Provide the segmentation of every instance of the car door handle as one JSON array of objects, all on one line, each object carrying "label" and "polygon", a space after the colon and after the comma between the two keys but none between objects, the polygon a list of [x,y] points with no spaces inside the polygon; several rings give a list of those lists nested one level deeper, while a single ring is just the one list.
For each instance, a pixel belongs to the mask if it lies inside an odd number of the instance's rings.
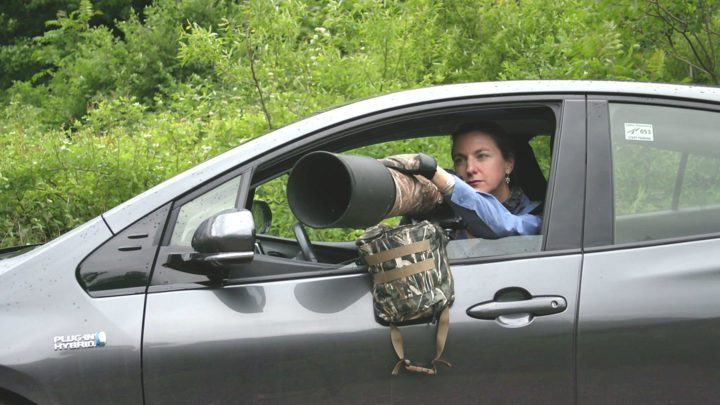
[{"label": "car door handle", "polygon": [[466,312],[468,316],[479,319],[492,320],[505,315],[522,314],[528,314],[532,316],[541,316],[559,313],[565,310],[567,306],[567,302],[563,297],[557,296],[537,296],[526,300],[510,301],[490,301],[476,304],[468,308]]}]

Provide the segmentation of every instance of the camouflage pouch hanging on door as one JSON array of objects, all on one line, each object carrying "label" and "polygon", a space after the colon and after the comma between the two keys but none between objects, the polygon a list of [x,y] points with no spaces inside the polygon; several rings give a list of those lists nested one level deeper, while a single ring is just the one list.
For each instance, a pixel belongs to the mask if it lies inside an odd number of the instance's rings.
[{"label": "camouflage pouch hanging on door", "polygon": [[[399,360],[392,371],[396,375],[402,365],[407,371],[431,374],[436,374],[436,362],[451,365],[441,358],[444,348],[449,326],[449,307],[454,299],[454,287],[446,253],[447,237],[440,228],[427,221],[423,221],[417,224],[405,225],[394,228],[381,224],[367,229],[357,242],[360,256],[367,264],[373,279],[373,299],[375,310],[379,318],[389,323],[391,328],[391,340]],[[404,356],[401,332],[395,324],[405,322],[424,319],[437,322],[436,355],[429,366],[415,364]]]}]

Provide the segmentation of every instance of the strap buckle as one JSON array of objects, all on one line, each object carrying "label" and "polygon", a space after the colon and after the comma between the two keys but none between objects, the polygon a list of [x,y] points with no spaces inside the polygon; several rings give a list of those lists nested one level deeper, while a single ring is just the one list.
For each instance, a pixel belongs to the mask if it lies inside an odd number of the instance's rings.
[{"label": "strap buckle", "polygon": [[421,374],[432,375],[436,375],[437,371],[434,363],[432,369],[423,364],[415,363],[408,359],[400,359],[396,364],[393,370],[392,375],[398,375],[401,365],[406,371]]}]

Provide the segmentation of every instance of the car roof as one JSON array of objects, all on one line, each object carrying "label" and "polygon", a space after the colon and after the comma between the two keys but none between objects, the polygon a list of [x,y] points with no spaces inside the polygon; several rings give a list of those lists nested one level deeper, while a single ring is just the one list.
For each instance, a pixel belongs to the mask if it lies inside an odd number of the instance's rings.
[{"label": "car roof", "polygon": [[701,86],[637,82],[569,80],[529,80],[454,84],[406,90],[357,101],[318,113],[253,139],[171,178],[106,212],[103,217],[112,232],[116,233],[138,220],[151,211],[178,197],[188,191],[234,168],[260,153],[264,153],[293,140],[339,124],[357,117],[394,109],[446,100],[469,98],[523,95],[584,94],[642,96],[720,103],[720,88]]}]

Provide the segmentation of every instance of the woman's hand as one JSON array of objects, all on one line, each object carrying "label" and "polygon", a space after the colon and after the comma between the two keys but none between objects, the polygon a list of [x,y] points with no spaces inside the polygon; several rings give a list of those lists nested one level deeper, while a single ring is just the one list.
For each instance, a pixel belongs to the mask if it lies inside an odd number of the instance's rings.
[{"label": "woman's hand", "polygon": [[416,154],[403,154],[390,156],[379,160],[383,165],[387,167],[409,175],[420,175],[431,181],[437,170],[437,161],[432,157],[423,153],[418,153]]},{"label": "woman's hand", "polygon": [[442,168],[437,168],[435,173],[431,180],[436,187],[437,187],[441,194],[446,195],[451,194],[454,190],[456,177]]},{"label": "woman's hand", "polygon": [[433,182],[433,183],[443,195],[450,194],[454,189],[455,181],[455,177],[443,169],[437,167],[437,162],[433,157],[423,153],[417,153],[415,154],[403,154],[390,156],[379,160],[383,165],[387,167],[409,175],[419,175],[424,177]]}]

